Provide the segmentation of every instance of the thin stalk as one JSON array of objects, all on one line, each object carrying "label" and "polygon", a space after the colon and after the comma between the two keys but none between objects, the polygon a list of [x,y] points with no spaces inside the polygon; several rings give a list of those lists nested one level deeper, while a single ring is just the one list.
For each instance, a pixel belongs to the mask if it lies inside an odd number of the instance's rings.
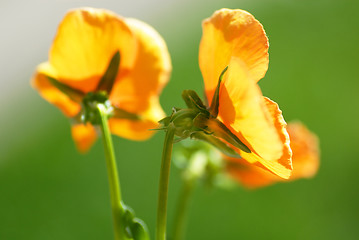
[{"label": "thin stalk", "polygon": [[162,159],[160,173],[159,190],[158,197],[157,220],[156,236],[156,240],[166,240],[166,231],[167,211],[168,189],[169,184],[169,180],[171,161],[172,149],[173,147],[174,133],[175,128],[172,122],[168,127],[166,133],[162,155]]},{"label": "thin stalk", "polygon": [[115,240],[121,240],[126,239],[124,233],[121,229],[121,221],[122,217],[123,209],[121,202],[121,194],[120,185],[117,168],[114,150],[111,135],[108,124],[108,120],[106,112],[106,107],[102,104],[96,104],[100,114],[101,124],[100,123],[102,133],[105,153],[106,158],[106,162],[109,180],[109,185],[111,201],[114,229]]},{"label": "thin stalk", "polygon": [[172,237],[173,237],[173,240],[180,240],[184,239],[186,227],[186,223],[188,214],[190,200],[195,186],[195,179],[191,178],[192,179],[185,179],[178,199],[177,207],[174,224],[174,229]]}]

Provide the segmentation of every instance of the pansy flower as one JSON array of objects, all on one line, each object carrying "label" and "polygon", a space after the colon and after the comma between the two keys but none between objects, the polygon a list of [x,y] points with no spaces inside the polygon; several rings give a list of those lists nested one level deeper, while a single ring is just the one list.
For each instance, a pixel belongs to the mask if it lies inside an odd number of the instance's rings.
[{"label": "pansy flower", "polygon": [[81,115],[86,104],[86,97],[103,93],[114,110],[112,116],[109,120],[110,129],[112,133],[122,137],[134,140],[143,140],[149,138],[154,132],[148,130],[157,126],[158,120],[165,116],[159,102],[159,95],[164,86],[168,81],[171,70],[171,63],[166,44],[158,33],[150,26],[136,19],[123,18],[107,10],[90,8],[83,8],[69,11],[60,24],[49,53],[49,60],[39,65],[32,80],[32,84],[46,100],[55,105],[68,117],[72,119],[72,136],[80,152],[88,150],[97,138],[96,128],[90,122],[84,123],[81,119]]},{"label": "pansy flower", "polygon": [[[293,154],[292,160],[293,162],[293,171],[289,180],[293,180],[301,178],[311,178],[317,173],[319,165],[319,146],[317,136],[311,132],[300,122],[288,123],[288,132],[291,140],[290,144]],[[249,188],[261,187],[282,181],[284,180],[266,171],[261,168],[247,163],[245,160],[236,158],[227,158],[227,170],[231,176],[237,180],[243,185]]]},{"label": "pansy flower", "polygon": [[175,134],[180,140],[189,137],[206,141],[214,145],[226,154],[239,156],[248,162],[262,167],[283,178],[289,178],[292,170],[291,159],[292,155],[289,143],[289,139],[282,113],[277,104],[268,98],[263,97],[257,82],[264,76],[268,67],[268,40],[261,24],[248,12],[241,10],[222,9],[217,11],[209,18],[203,21],[203,33],[199,50],[199,65],[203,76],[206,97],[211,106],[205,104],[192,89],[183,91],[182,96],[188,109],[174,108],[172,115],[161,120],[165,129],[175,129]]},{"label": "pansy flower", "polygon": [[[199,56],[199,64],[203,76],[206,96],[209,102],[213,102],[213,96],[217,97],[218,107],[217,120],[225,125],[250,151],[245,151],[241,148],[234,148],[248,163],[260,166],[283,178],[288,178],[292,172],[291,153],[286,125],[278,105],[270,99],[263,97],[257,82],[264,76],[268,68],[268,40],[261,24],[248,12],[241,10],[222,9],[217,11],[209,18],[203,21],[203,33],[200,45]],[[215,121],[208,120],[208,128],[215,132],[217,128]],[[222,73],[223,78],[217,90],[218,77]],[[227,73],[222,71],[228,66]]]}]

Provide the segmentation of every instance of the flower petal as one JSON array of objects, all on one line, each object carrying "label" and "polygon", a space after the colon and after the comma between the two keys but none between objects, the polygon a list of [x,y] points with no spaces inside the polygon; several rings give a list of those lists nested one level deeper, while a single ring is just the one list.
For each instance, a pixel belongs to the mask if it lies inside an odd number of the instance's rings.
[{"label": "flower petal", "polygon": [[281,177],[288,178],[291,172],[291,154],[289,146],[289,139],[285,128],[286,124],[278,107],[277,104],[262,96],[261,92],[257,84],[251,80],[249,75],[240,59],[233,57],[229,64],[228,70],[224,77],[220,92],[219,103],[219,118],[246,146],[250,148],[251,153],[244,152],[238,149],[241,156],[248,161],[252,163],[259,162],[268,169]]},{"label": "flower petal", "polygon": [[153,97],[150,102],[148,110],[141,115],[142,120],[131,120],[127,119],[109,118],[109,122],[111,133],[112,133],[121,137],[133,140],[145,140],[152,136],[156,132],[150,129],[158,128],[158,121],[164,117],[165,115],[160,105],[157,97]]},{"label": "flower petal", "polygon": [[88,151],[92,145],[93,145],[97,138],[97,134],[94,126],[93,126],[89,123],[85,124],[76,124],[72,126],[71,130],[72,136],[75,142],[75,144],[78,150],[83,153]]},{"label": "flower petal", "polygon": [[130,112],[138,114],[142,112],[148,111],[153,97],[159,98],[158,97],[164,86],[168,81],[172,67],[170,58],[166,44],[160,35],[150,26],[145,23],[135,19],[126,19],[126,23],[134,33],[138,44],[137,57],[133,67],[127,74],[120,76],[120,81],[116,81],[110,96],[111,102],[116,106]]},{"label": "flower petal", "polygon": [[282,113],[277,104],[268,98],[264,97],[264,101],[270,115],[270,121],[274,124],[275,130],[280,139],[280,142],[283,148],[280,157],[276,158],[266,158],[259,155],[255,153],[250,154],[243,152],[240,153],[243,158],[250,162],[257,162],[261,164],[264,168],[269,170],[275,174],[282,178],[288,179],[291,175],[293,167],[292,166],[292,151],[290,145],[290,141],[288,133],[286,129],[287,125],[283,118]]},{"label": "flower petal", "polygon": [[317,173],[319,166],[319,142],[317,136],[308,130],[302,123],[298,122],[293,122],[288,124],[288,131],[291,141],[291,146],[293,153],[293,173],[290,179],[304,178],[308,178],[312,177]]},{"label": "flower petal", "polygon": [[46,71],[47,67],[48,67],[48,63],[43,63],[38,66],[37,71],[31,81],[32,86],[39,91],[40,95],[49,102],[53,104],[59,108],[66,116],[71,117],[75,116],[80,110],[81,106],[77,103],[73,101],[65,94],[51,84],[48,79],[42,72]]},{"label": "flower petal", "polygon": [[85,9],[76,9],[68,12],[61,23],[59,27],[49,54],[49,62],[52,68],[56,70],[54,78],[70,86],[86,92],[94,90],[115,52],[119,50],[121,55],[120,72],[132,67],[136,54],[136,47],[135,40],[131,31],[123,19],[111,12],[103,9],[83,8]]},{"label": "flower petal", "polygon": [[120,76],[121,80],[116,82],[110,96],[111,102],[116,106],[129,112],[140,115],[141,119],[137,121],[124,119],[117,119],[113,118],[109,120],[110,124],[111,132],[122,137],[134,140],[143,140],[148,138],[153,135],[154,131],[150,131],[149,129],[157,128],[159,120],[164,117],[164,113],[159,103],[159,95],[165,85],[168,81],[172,67],[170,57],[165,43],[161,36],[150,26],[136,19],[126,19],[126,23],[131,27],[138,41],[138,55],[132,70],[123,76]]},{"label": "flower petal", "polygon": [[255,82],[251,80],[243,62],[238,58],[233,57],[230,62],[227,73],[224,76],[223,83],[220,90],[219,103],[219,117],[226,126],[234,130],[234,133],[254,152],[266,159],[277,159],[281,156],[283,146],[276,131],[275,127],[258,86]]},{"label": "flower petal", "polygon": [[[293,171],[289,180],[293,180],[301,178],[309,178],[315,175],[319,166],[319,155],[318,140],[316,136],[312,133],[300,122],[288,123],[288,132],[291,140],[290,145],[293,152],[292,162],[293,160]],[[243,159],[239,159],[226,157],[227,162],[228,160],[227,169],[228,173],[246,187],[253,188],[266,186],[284,180],[263,169],[262,167],[250,164]]]},{"label": "flower petal", "polygon": [[226,166],[226,170],[231,176],[233,178],[239,182],[244,186],[248,188],[254,188],[266,186],[276,182],[281,181],[281,178],[262,168],[253,164],[248,163],[246,160],[239,158],[240,159],[231,158],[227,158],[228,162]]},{"label": "flower petal", "polygon": [[[199,56],[199,64],[204,79],[206,92],[208,93],[215,89],[221,72],[229,63],[232,56],[235,56],[240,59],[247,70],[252,80],[257,81],[263,78],[268,68],[268,40],[261,24],[248,12],[241,10],[222,9],[217,11],[209,18],[203,21],[203,33],[200,45]],[[208,101],[211,102],[212,96],[207,94]]]}]

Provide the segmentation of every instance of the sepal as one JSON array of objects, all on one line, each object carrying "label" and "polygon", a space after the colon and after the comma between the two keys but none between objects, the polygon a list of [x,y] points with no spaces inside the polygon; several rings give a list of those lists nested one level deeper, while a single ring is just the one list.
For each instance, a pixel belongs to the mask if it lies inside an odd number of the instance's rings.
[{"label": "sepal", "polygon": [[209,111],[214,118],[216,118],[218,116],[219,106],[219,96],[220,88],[223,77],[225,73],[228,69],[228,66],[226,66],[224,70],[222,72],[219,78],[217,86],[214,94],[212,100],[209,110]]},{"label": "sepal", "polygon": [[196,92],[192,90],[184,90],[182,93],[182,97],[186,104],[188,108],[194,109],[198,109],[200,111],[205,111],[207,112],[206,106],[205,106],[200,98]]},{"label": "sepal", "polygon": [[113,107],[113,113],[112,117],[120,119],[124,119],[137,120],[141,120],[141,116],[127,111],[116,107]]},{"label": "sepal", "polygon": [[51,84],[65,94],[72,100],[75,102],[81,102],[81,101],[85,95],[86,94],[77,89],[71,88],[71,87],[60,82],[56,79],[49,76],[47,76],[48,79]]},{"label": "sepal", "polygon": [[239,156],[234,149],[227,144],[231,144],[234,148],[238,148],[247,153],[251,153],[251,150],[229,129],[220,121],[217,118],[219,106],[219,95],[221,82],[224,75],[228,68],[227,66],[222,72],[219,78],[218,84],[212,102],[211,107],[207,108],[196,92],[192,90],[185,90],[182,92],[182,96],[188,108],[184,109],[177,108],[173,108],[171,115],[160,120],[159,123],[164,127],[156,129],[157,130],[166,129],[171,123],[175,129],[175,135],[179,138],[174,141],[177,142],[189,137],[205,141],[215,146],[226,155],[235,157]]},{"label": "sepal", "polygon": [[218,137],[223,139],[235,147],[239,148],[243,151],[251,154],[251,150],[234,134],[226,127],[223,123],[216,119],[210,118],[207,122],[208,129],[212,131],[214,136]]},{"label": "sepal", "polygon": [[109,94],[110,93],[112,89],[116,78],[118,73],[120,61],[120,55],[119,51],[116,51],[116,52],[111,59],[111,60],[105,73],[102,77],[97,87],[96,92],[100,91],[104,91],[108,93]]},{"label": "sepal", "polygon": [[196,132],[191,135],[191,138],[204,141],[212,145],[218,149],[224,154],[231,157],[238,158],[241,156],[232,148],[222,141],[216,137],[212,135],[203,133],[201,132]]}]

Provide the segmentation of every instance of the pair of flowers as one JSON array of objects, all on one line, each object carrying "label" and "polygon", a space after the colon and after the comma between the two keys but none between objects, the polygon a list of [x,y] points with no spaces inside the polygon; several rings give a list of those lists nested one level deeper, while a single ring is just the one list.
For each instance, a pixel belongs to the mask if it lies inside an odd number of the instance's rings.
[{"label": "pair of flowers", "polygon": [[[159,94],[170,78],[171,62],[165,42],[153,28],[139,20],[122,18],[109,11],[100,9],[85,8],[70,11],[61,22],[49,54],[49,61],[39,65],[32,83],[44,98],[61,109],[65,115],[72,119],[72,136],[79,150],[84,152],[88,150],[97,138],[96,128],[89,122],[83,121],[83,110],[86,106],[85,98],[90,94],[104,93],[110,105],[114,109],[109,120],[110,129],[113,134],[133,140],[143,140],[148,138],[154,133],[148,129],[156,128],[157,122],[165,116],[159,102]],[[285,122],[277,104],[268,98],[263,97],[257,82],[264,77],[268,67],[268,40],[261,24],[250,14],[241,10],[221,9],[203,22],[203,36],[200,44],[199,63],[205,85],[206,98],[211,102],[214,95],[218,97],[217,113],[214,119],[224,125],[226,129],[249,149],[249,152],[236,147],[225,139],[218,138],[236,151],[242,158],[228,158],[228,169],[231,174],[249,186],[260,185],[257,181],[267,174],[286,179],[290,177],[292,170],[292,147],[295,151],[293,156],[300,155],[296,151],[308,151],[300,144],[317,141],[303,126],[295,127],[291,136],[303,136],[298,147],[294,141],[290,142]],[[309,172],[315,172],[318,160],[316,147],[304,158],[298,158],[298,162],[310,160],[309,167],[302,174],[298,172],[297,176],[305,175]],[[218,78],[228,65],[228,69],[224,74],[216,95]],[[216,128],[208,121],[205,126],[212,130]],[[262,184],[270,182],[266,177]],[[106,80],[107,75],[111,76]]]}]

